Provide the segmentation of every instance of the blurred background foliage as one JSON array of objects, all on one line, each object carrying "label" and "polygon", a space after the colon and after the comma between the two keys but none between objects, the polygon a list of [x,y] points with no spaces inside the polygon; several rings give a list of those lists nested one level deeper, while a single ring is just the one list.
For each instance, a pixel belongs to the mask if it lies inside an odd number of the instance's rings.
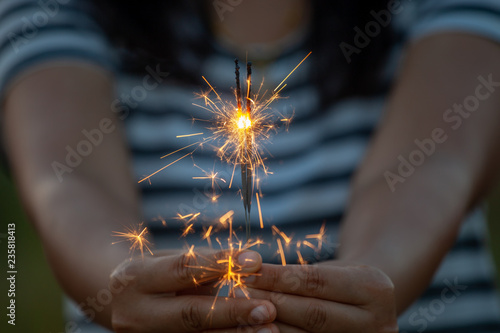
[{"label": "blurred background foliage", "polygon": [[[0,286],[0,292],[2,296],[0,332],[46,333],[58,333],[63,332],[62,305],[62,292],[50,270],[39,240],[33,227],[29,222],[18,199],[14,184],[4,171],[0,170],[0,255],[2,275]],[[17,270],[16,283],[16,327],[7,324],[6,309],[8,302],[7,294],[8,286],[6,278],[7,264],[7,241],[5,237],[8,223],[16,223],[16,266]]]},{"label": "blurred background foliage", "polygon": [[[50,270],[34,228],[29,222],[18,199],[14,184],[4,171],[0,170],[0,219],[1,223],[0,236],[0,252],[2,275],[6,274],[6,260],[7,242],[5,236],[8,223],[16,223],[16,263],[18,271],[16,285],[16,327],[7,324],[3,309],[1,315],[0,332],[12,332],[55,333],[64,332],[64,324],[62,316],[62,292]],[[489,224],[491,237],[490,242],[497,266],[500,267],[500,186],[497,186],[489,198]],[[4,300],[0,308],[4,309],[7,305],[7,294],[8,286],[5,276],[0,282],[0,292]],[[500,286],[500,280],[497,274],[497,285]]]}]

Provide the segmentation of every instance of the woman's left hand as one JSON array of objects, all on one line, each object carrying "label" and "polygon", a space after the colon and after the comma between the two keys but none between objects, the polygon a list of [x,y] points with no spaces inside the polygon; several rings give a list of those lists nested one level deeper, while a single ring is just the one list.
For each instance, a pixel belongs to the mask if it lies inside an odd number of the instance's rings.
[{"label": "woman's left hand", "polygon": [[316,265],[290,265],[286,266],[263,264],[259,276],[253,276],[247,279],[245,283],[252,298],[271,300],[277,310],[276,323],[281,333],[324,332],[336,332],[391,333],[398,332],[396,309],[393,284],[389,277],[378,269],[370,266],[346,263],[335,261],[331,261]]}]

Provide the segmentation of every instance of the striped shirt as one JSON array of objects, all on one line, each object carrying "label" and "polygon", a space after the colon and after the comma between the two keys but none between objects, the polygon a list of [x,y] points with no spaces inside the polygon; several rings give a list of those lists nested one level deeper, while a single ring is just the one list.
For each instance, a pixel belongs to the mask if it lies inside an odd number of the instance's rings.
[{"label": "striped shirt", "polygon": [[[262,232],[254,199],[251,216],[252,230],[263,237],[269,245],[262,245],[259,250],[267,262],[280,262],[270,226],[274,225],[297,240],[318,232],[324,221],[327,227],[325,244],[319,253],[304,246],[302,255],[310,262],[334,258],[338,242],[338,227],[347,202],[350,178],[364,155],[369,140],[384,108],[385,96],[346,98],[320,111],[320,93],[308,81],[311,62],[305,62],[290,78],[283,98],[273,103],[272,110],[294,120],[286,131],[283,127],[272,135],[270,142],[262,143],[267,165],[272,174],[258,179],[263,195],[260,202],[264,222],[267,227]],[[156,86],[154,73],[162,70],[153,66],[144,69],[142,74],[120,71],[115,64],[121,59],[122,53],[112,47],[94,18],[87,2],[82,0],[35,1],[31,0],[5,0],[0,3],[0,91],[4,92],[15,79],[48,61],[74,59],[91,63],[116,73],[116,101],[110,109],[124,118],[128,142],[133,155],[133,169],[138,180],[182,156],[180,152],[165,159],[159,158],[207,136],[206,122],[191,119],[209,120],[212,114],[191,104],[203,102],[192,93],[208,87],[180,85],[166,76],[155,78],[162,83]],[[241,180],[235,175],[231,189],[228,187],[234,167],[217,159],[213,148],[207,145],[139,185],[142,192],[144,218],[155,235],[156,247],[183,247],[186,243],[206,245],[200,237],[203,230],[228,211],[234,211],[234,228],[244,228],[244,215],[240,194]],[[477,208],[465,219],[456,243],[443,262],[427,291],[399,318],[400,332],[500,332],[500,304],[493,283],[494,268],[485,245],[486,232],[482,208]],[[394,29],[400,38],[393,46],[391,62],[386,71],[387,78],[393,79],[405,45],[426,36],[443,31],[461,31],[500,41],[500,2],[492,0],[401,1],[402,11],[393,17]],[[232,100],[234,83],[233,55],[217,45],[216,51],[203,62],[199,75],[204,75],[224,99]],[[270,64],[254,67],[253,81],[259,84],[265,75],[264,89],[273,89],[308,52],[301,43]],[[187,238],[179,238],[184,223],[172,216],[203,212]],[[67,314],[85,332],[98,332],[103,330],[88,323],[77,312],[75,306],[68,303]],[[205,172],[214,171],[227,182],[220,181],[216,194],[221,194],[216,203],[211,202],[210,180],[192,179],[205,176]],[[298,260],[293,248],[285,252],[289,263]],[[189,50],[179,49],[180,57],[188,61],[192,58]],[[204,132],[200,137],[175,138],[179,135]],[[198,33],[190,30],[189,38],[196,39]]]}]

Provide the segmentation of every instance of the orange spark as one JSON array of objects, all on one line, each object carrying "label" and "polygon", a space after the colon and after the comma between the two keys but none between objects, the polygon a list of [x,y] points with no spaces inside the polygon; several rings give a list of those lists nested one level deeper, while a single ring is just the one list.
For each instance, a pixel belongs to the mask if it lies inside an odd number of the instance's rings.
[{"label": "orange spark", "polygon": [[297,249],[298,261],[299,259],[299,264],[304,265],[308,264],[307,263],[303,258],[300,251],[298,250]]},{"label": "orange spark", "polygon": [[192,154],[194,152],[190,152],[183,156],[170,163],[156,171],[149,175],[138,181],[138,183],[140,183],[150,178],[154,175],[158,173],[163,170],[179,161]]},{"label": "orange spark", "polygon": [[212,247],[211,238],[210,238],[212,230],[213,230],[213,226],[212,225],[207,228],[209,229],[207,229],[204,227],[203,226],[204,233],[202,237],[202,240],[204,240],[206,239],[208,244],[211,249]]},{"label": "orange spark", "polygon": [[304,240],[303,242],[302,240],[302,245],[303,243],[306,247],[307,246],[316,251],[317,248],[313,244],[308,241]]},{"label": "orange spark", "polygon": [[321,251],[323,242],[325,238],[326,230],[326,225],[324,221],[320,229],[319,233],[315,234],[311,234],[306,236],[305,238],[308,239],[316,239],[318,242],[317,251]]},{"label": "orange spark", "polygon": [[296,246],[296,251],[298,258],[299,264],[304,265],[308,264],[306,263],[308,262],[304,260],[300,250],[301,246],[301,241],[297,241]]},{"label": "orange spark", "polygon": [[292,237],[287,236],[284,232],[280,230],[274,225],[272,227],[273,233],[275,233],[281,236],[285,242],[285,245],[289,245],[292,239]]},{"label": "orange spark", "polygon": [[[200,217],[201,212],[197,212],[199,213],[192,213],[184,215],[181,215],[179,212],[176,217],[172,218],[175,219],[184,221],[185,224],[188,224],[195,220],[199,215]],[[190,218],[187,220],[185,219]]]},{"label": "orange spark", "polygon": [[186,237],[189,233],[193,233],[195,232],[193,228],[193,224],[188,224],[183,231],[181,237]]},{"label": "orange spark", "polygon": [[278,253],[280,254],[283,267],[284,266],[286,266],[286,261],[284,252],[283,247],[281,241],[282,240],[278,238],[277,240],[278,248]]},{"label": "orange spark", "polygon": [[146,237],[148,233],[147,227],[145,227],[140,231],[139,231],[142,225],[142,222],[139,226],[135,227],[125,227],[125,232],[113,231],[113,236],[124,238],[124,239],[111,244],[121,243],[119,242],[127,241],[131,243],[130,248],[130,252],[134,252],[135,250],[139,250],[143,259],[144,257],[144,247],[152,256],[153,254],[149,246],[153,245]]},{"label": "orange spark", "polygon": [[275,91],[283,84],[296,69],[311,55],[312,51],[308,53],[299,63],[282,81],[274,90]]},{"label": "orange spark", "polygon": [[259,193],[256,193],[256,197],[258,209],[260,224],[260,228],[262,229],[264,228],[262,214],[260,203],[259,197]]},{"label": "orange spark", "polygon": [[186,255],[186,256],[191,257],[195,257],[194,249],[194,245],[190,245],[192,246],[190,247],[187,254]]},{"label": "orange spark", "polygon": [[234,211],[232,210],[230,210],[221,217],[220,216],[219,222],[224,226],[226,226],[226,221],[231,218],[234,214]]},{"label": "orange spark", "polygon": [[201,133],[195,133],[191,134],[179,135],[175,137],[177,138],[191,137],[194,136],[203,135],[203,132],[199,132]]}]

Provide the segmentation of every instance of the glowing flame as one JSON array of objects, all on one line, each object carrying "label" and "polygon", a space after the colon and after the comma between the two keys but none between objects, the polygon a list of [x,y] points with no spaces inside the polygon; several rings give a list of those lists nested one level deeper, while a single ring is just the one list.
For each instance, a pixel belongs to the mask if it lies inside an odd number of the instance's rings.
[{"label": "glowing flame", "polygon": [[245,130],[251,128],[252,124],[252,122],[248,114],[244,113],[246,114],[240,114],[238,118],[237,119],[237,128]]}]

